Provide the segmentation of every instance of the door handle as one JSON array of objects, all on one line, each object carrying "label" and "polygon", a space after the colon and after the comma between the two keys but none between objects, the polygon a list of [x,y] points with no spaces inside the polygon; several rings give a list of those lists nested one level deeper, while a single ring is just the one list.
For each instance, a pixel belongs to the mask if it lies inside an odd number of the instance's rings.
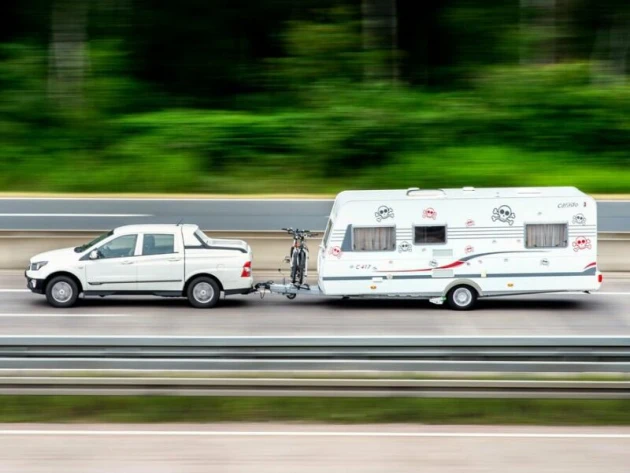
[{"label": "door handle", "polygon": [[168,261],[170,262],[174,262],[181,261],[181,258],[177,258],[175,257],[173,258],[169,258]]},{"label": "door handle", "polygon": [[120,264],[125,265],[129,265],[133,264],[133,261],[124,261]]}]

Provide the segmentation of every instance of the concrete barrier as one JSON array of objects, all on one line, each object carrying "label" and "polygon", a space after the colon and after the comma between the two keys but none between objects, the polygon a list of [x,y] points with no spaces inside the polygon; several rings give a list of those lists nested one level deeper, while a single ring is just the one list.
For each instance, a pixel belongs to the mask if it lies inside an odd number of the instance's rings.
[{"label": "concrete barrier", "polygon": [[[0,269],[25,269],[31,256],[46,251],[67,247],[78,246],[96,237],[99,233],[81,232],[19,232],[0,232]],[[276,270],[280,267],[288,273],[288,264],[283,262],[283,258],[288,255],[291,243],[291,239],[285,232],[208,232],[209,235],[218,238],[230,238],[243,239],[251,245],[254,255],[254,267],[258,270]],[[601,233],[598,238],[598,267],[605,272],[630,271],[630,233]],[[322,238],[313,238],[308,241],[311,255],[309,262],[310,270],[316,270],[316,256]]]}]

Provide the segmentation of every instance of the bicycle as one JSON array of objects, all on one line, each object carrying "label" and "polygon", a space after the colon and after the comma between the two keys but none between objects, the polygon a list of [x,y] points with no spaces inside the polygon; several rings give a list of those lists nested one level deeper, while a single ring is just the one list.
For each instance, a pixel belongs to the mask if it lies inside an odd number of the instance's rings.
[{"label": "bicycle", "polygon": [[296,286],[302,286],[308,274],[308,264],[309,252],[308,247],[305,242],[306,239],[318,235],[307,230],[294,229],[290,227],[281,229],[285,231],[293,236],[293,243],[290,251],[290,255],[285,258],[285,262],[289,262],[291,270],[290,275],[292,284]]}]

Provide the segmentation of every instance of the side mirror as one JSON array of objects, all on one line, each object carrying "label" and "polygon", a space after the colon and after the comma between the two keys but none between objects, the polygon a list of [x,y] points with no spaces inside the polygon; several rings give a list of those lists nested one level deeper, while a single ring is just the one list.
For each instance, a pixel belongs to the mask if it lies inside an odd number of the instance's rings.
[{"label": "side mirror", "polygon": [[99,258],[99,254],[98,250],[94,250],[90,252],[89,257],[90,260],[95,260]]}]

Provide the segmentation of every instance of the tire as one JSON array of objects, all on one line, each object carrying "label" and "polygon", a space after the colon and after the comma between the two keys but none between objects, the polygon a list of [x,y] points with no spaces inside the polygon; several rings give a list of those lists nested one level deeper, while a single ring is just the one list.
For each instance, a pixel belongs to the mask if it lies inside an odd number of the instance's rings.
[{"label": "tire", "polygon": [[290,300],[292,300],[296,298],[297,294],[287,294],[286,297]]},{"label": "tire", "polygon": [[447,295],[447,305],[453,310],[470,310],[475,306],[478,296],[478,294],[476,290],[470,286],[466,285],[459,285],[452,288]]},{"label": "tire", "polygon": [[74,306],[76,304],[79,294],[79,289],[77,284],[72,278],[65,276],[59,276],[53,278],[47,285],[45,291],[47,302],[52,306],[58,308],[66,308]]},{"label": "tire", "polygon": [[220,287],[214,279],[207,277],[200,277],[195,279],[189,284],[186,295],[189,302],[193,307],[200,308],[212,308],[216,305],[220,297]]},{"label": "tire", "polygon": [[300,285],[303,283],[304,273],[304,261],[305,257],[303,251],[296,251],[293,255],[292,267],[291,272],[291,280],[294,285]]}]

